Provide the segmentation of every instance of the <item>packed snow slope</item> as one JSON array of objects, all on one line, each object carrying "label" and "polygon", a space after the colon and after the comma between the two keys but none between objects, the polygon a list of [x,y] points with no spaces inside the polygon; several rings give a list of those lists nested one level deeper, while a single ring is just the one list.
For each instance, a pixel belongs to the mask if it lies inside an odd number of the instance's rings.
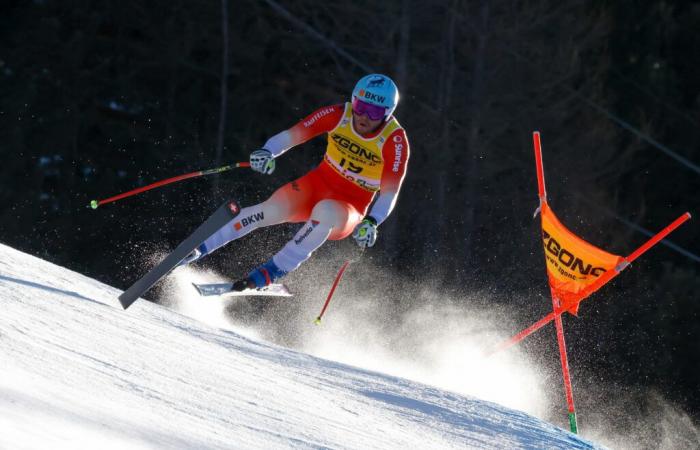
[{"label": "packed snow slope", "polygon": [[159,305],[141,300],[124,312],[117,301],[120,290],[0,244],[0,449],[91,448],[173,448],[177,449],[284,448],[430,449],[443,448],[540,448],[555,449],[596,448],[593,444],[522,412],[403,379],[314,357],[203,324]]}]

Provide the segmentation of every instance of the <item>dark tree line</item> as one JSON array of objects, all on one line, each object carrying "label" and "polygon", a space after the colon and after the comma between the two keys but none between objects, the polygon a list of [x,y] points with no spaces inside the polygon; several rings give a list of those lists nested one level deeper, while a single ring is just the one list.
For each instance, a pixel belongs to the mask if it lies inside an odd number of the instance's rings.
[{"label": "dark tree line", "polygon": [[[700,69],[698,63],[700,11],[693,2],[632,1],[386,1],[322,2],[317,0],[216,2],[158,1],[14,1],[0,7],[0,147],[3,154],[0,241],[125,289],[143,267],[147,254],[174,245],[226,198],[234,196],[246,205],[266,198],[276,186],[301,175],[319,162],[325,143],[319,139],[283,156],[273,177],[264,178],[242,171],[212,179],[187,182],[93,211],[86,209],[88,202],[181,173],[247,159],[248,153],[319,106],[346,101],[356,80],[369,69],[393,76],[403,95],[396,114],[407,131],[412,148],[409,171],[397,209],[382,228],[372,257],[388,269],[443,290],[488,290],[496,302],[511,305],[525,326],[548,311],[538,223],[531,218],[537,202],[531,131],[541,130],[550,202],[565,224],[591,242],[624,255],[647,238],[630,225],[656,231],[686,210],[697,212],[700,174],[621,125],[626,124],[691,162],[700,163]],[[585,360],[619,380],[654,386],[685,405],[700,406],[696,384],[700,355],[698,260],[660,246],[607,289],[606,293],[582,307],[583,319],[570,328],[573,357]],[[264,230],[265,244],[241,257],[252,265],[269,255],[290,236]],[[671,239],[697,256],[699,229],[691,220]],[[338,251],[351,253],[351,246],[338,246]],[[221,21],[225,5],[229,21]]]}]

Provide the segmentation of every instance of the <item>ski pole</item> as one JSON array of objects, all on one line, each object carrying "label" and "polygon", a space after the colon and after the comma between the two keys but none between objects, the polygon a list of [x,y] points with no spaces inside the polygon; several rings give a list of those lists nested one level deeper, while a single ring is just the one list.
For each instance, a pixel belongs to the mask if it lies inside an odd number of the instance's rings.
[{"label": "ski pole", "polygon": [[324,314],[332,298],[336,288],[342,278],[345,271],[350,264],[359,260],[364,252],[364,247],[360,254],[356,259],[352,260],[346,260],[339,270],[329,293],[322,309],[320,313],[314,322],[316,325],[320,325],[322,317]]},{"label": "ski pole", "polygon": [[201,170],[169,178],[138,188],[129,191],[118,195],[101,200],[92,200],[89,205],[92,209],[96,209],[101,205],[114,202],[150,190],[173,183],[184,180],[197,177],[220,173],[236,168],[245,167],[250,167],[250,162],[239,162],[233,164],[207,170]]}]

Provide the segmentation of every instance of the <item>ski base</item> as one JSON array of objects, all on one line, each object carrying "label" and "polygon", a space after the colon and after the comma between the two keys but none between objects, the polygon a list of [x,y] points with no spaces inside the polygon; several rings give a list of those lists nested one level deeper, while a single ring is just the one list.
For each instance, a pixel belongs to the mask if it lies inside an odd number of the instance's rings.
[{"label": "ski base", "polygon": [[242,291],[233,291],[232,289],[233,283],[225,283],[199,284],[193,283],[193,285],[197,290],[201,296],[262,296],[285,297],[290,297],[293,295],[284,284],[271,284],[263,288],[257,289],[246,289]]}]

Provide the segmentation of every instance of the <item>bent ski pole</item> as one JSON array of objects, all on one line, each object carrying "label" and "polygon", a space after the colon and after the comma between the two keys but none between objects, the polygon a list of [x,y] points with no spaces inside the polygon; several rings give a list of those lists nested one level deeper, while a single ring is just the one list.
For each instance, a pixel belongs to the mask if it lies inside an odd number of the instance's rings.
[{"label": "bent ski pole", "polygon": [[92,200],[89,205],[92,209],[96,209],[100,206],[104,204],[115,202],[122,199],[136,195],[143,192],[180,181],[197,177],[220,173],[236,168],[245,167],[250,167],[250,162],[240,162],[208,170],[202,170],[181,175],[169,178],[138,188],[129,191],[103,200]]},{"label": "bent ski pole", "polygon": [[350,264],[359,260],[364,252],[364,247],[360,254],[356,259],[352,260],[346,260],[344,264],[341,267],[336,277],[329,293],[322,309],[320,313],[314,322],[316,325],[320,325],[323,316],[331,300],[337,286],[342,278],[345,271]]}]

